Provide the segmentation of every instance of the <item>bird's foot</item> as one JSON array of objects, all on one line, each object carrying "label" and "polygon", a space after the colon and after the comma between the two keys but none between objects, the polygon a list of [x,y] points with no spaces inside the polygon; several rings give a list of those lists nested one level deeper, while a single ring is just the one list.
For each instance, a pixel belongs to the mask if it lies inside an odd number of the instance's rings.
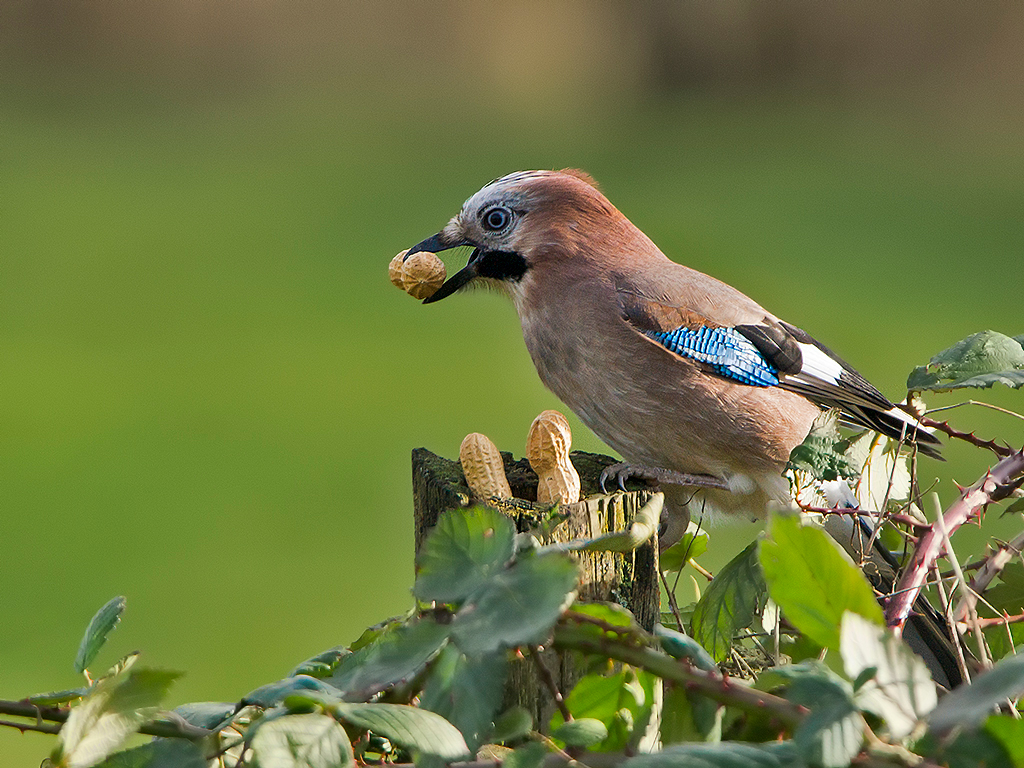
[{"label": "bird's foot", "polygon": [[667,485],[690,486],[728,490],[729,486],[725,480],[711,475],[695,474],[689,474],[661,468],[623,463],[616,463],[605,468],[602,472],[599,480],[602,491],[607,493],[606,485],[609,480],[615,480],[620,490],[626,491],[625,484],[627,480],[634,479],[644,481],[653,486]]}]

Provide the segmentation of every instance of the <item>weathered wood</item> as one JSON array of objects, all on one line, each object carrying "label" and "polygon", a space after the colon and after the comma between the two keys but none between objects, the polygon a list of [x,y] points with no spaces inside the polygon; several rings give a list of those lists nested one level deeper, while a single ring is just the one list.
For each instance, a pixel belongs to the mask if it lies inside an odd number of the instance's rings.
[{"label": "weathered wood", "polygon": [[[659,616],[660,599],[657,541],[652,539],[631,553],[574,553],[580,567],[579,599],[583,601],[602,601],[618,603],[631,610],[640,625],[651,631]],[[581,479],[582,496],[580,502],[561,508],[564,519],[548,529],[544,543],[565,542],[580,538],[592,538],[608,532],[624,530],[651,494],[645,488],[636,486],[625,492],[602,494],[599,483],[601,471],[617,460],[604,455],[575,451],[569,456]],[[458,462],[445,459],[423,448],[412,451],[415,542],[417,555],[429,531],[444,511],[466,507],[471,503],[471,495]],[[499,505],[512,518],[520,532],[534,530],[547,515],[548,505],[536,505],[537,477],[525,459],[515,460],[510,453],[502,452],[506,473],[516,500]],[[539,726],[546,727],[554,710],[554,702],[542,684],[531,659],[522,659],[511,665],[506,687],[506,706],[521,705],[533,713]],[[546,650],[541,656],[562,691],[567,693],[581,676],[569,656]]]}]

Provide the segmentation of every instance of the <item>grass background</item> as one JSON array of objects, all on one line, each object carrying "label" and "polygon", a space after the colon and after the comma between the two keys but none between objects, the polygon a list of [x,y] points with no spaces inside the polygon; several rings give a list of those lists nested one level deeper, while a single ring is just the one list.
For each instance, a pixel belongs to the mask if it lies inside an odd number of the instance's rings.
[{"label": "grass background", "polygon": [[[76,686],[72,664],[80,635],[93,612],[116,593],[128,596],[128,612],[94,667],[139,648],[145,663],[185,671],[170,702],[236,699],[327,647],[353,640],[363,628],[409,608],[413,574],[409,450],[420,445],[453,457],[464,434],[477,430],[519,454],[533,416],[560,403],[539,384],[523,345],[513,308],[499,297],[476,292],[425,308],[392,288],[385,272],[393,254],[436,231],[482,183],[515,169],[575,166],[594,174],[611,200],[673,258],[726,280],[827,343],[895,399],[912,367],[969,333],[987,328],[1020,334],[1024,241],[1024,146],[1004,113],[938,109],[882,92],[852,100],[784,93],[683,94],[549,104],[539,111],[485,92],[439,109],[438,94],[411,74],[382,88],[281,87],[186,101],[135,88],[58,89],[6,86],[0,113],[3,224],[0,228],[0,534],[0,698]],[[924,462],[922,480],[941,476],[943,500],[981,474],[990,459],[978,451],[950,445],[947,464]],[[952,413],[955,423],[1022,444],[1024,423],[977,409]],[[53,739],[2,730],[0,752],[11,765],[40,760]],[[717,567],[748,542],[756,526],[714,529],[706,565]],[[983,530],[961,534],[968,552],[1014,523],[991,519]],[[575,448],[607,450],[574,419]],[[982,398],[1021,410],[1020,393],[995,391]]]}]

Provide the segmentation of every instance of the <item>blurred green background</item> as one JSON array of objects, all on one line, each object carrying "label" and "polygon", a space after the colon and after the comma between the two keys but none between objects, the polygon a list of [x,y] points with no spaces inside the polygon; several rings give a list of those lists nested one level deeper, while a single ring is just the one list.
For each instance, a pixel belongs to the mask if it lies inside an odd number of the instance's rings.
[{"label": "blurred green background", "polygon": [[[464,434],[477,430],[519,454],[533,416],[559,404],[535,377],[510,304],[480,292],[424,308],[389,285],[386,269],[393,254],[436,231],[481,184],[515,169],[576,166],[595,175],[608,197],[673,258],[727,280],[830,345],[896,399],[911,368],[976,329],[1023,333],[1024,144],[1021,140],[1024,7],[1016,4],[744,2],[407,3],[167,2],[130,4],[27,0],[0,9],[0,559],[0,698],[77,685],[71,662],[87,619],[112,595],[127,595],[128,613],[94,667],[139,648],[148,664],[184,670],[172,701],[236,699],[318,651],[354,639],[364,627],[408,608],[413,574],[409,451],[419,445],[453,457]],[[921,480],[973,482],[990,460],[980,452],[950,445],[948,465],[924,462]],[[952,412],[953,423],[1022,444],[1024,423],[975,408]],[[10,764],[35,764],[52,746],[51,738],[3,730],[0,751]],[[715,567],[749,540],[753,527],[714,529],[707,565]],[[1021,395],[1002,391],[977,396],[1021,411]],[[574,419],[577,449],[607,450]],[[1000,529],[995,519],[963,538],[969,548]]]}]

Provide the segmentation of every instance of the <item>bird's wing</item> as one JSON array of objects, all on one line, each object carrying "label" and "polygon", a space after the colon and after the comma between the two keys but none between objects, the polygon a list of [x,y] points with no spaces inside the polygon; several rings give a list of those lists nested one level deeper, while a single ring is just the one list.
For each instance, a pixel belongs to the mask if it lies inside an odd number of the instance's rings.
[{"label": "bird's wing", "polygon": [[748,322],[721,322],[711,318],[713,307],[704,306],[699,309],[645,296],[633,286],[618,284],[617,293],[621,317],[636,331],[674,354],[698,364],[707,372],[747,386],[776,387],[796,393],[824,408],[839,408],[848,423],[872,429],[893,438],[916,439],[922,452],[936,457],[939,441],[911,416],[894,405],[851,366],[803,330],[775,318],[742,294],[744,304],[732,307],[732,315]]}]

